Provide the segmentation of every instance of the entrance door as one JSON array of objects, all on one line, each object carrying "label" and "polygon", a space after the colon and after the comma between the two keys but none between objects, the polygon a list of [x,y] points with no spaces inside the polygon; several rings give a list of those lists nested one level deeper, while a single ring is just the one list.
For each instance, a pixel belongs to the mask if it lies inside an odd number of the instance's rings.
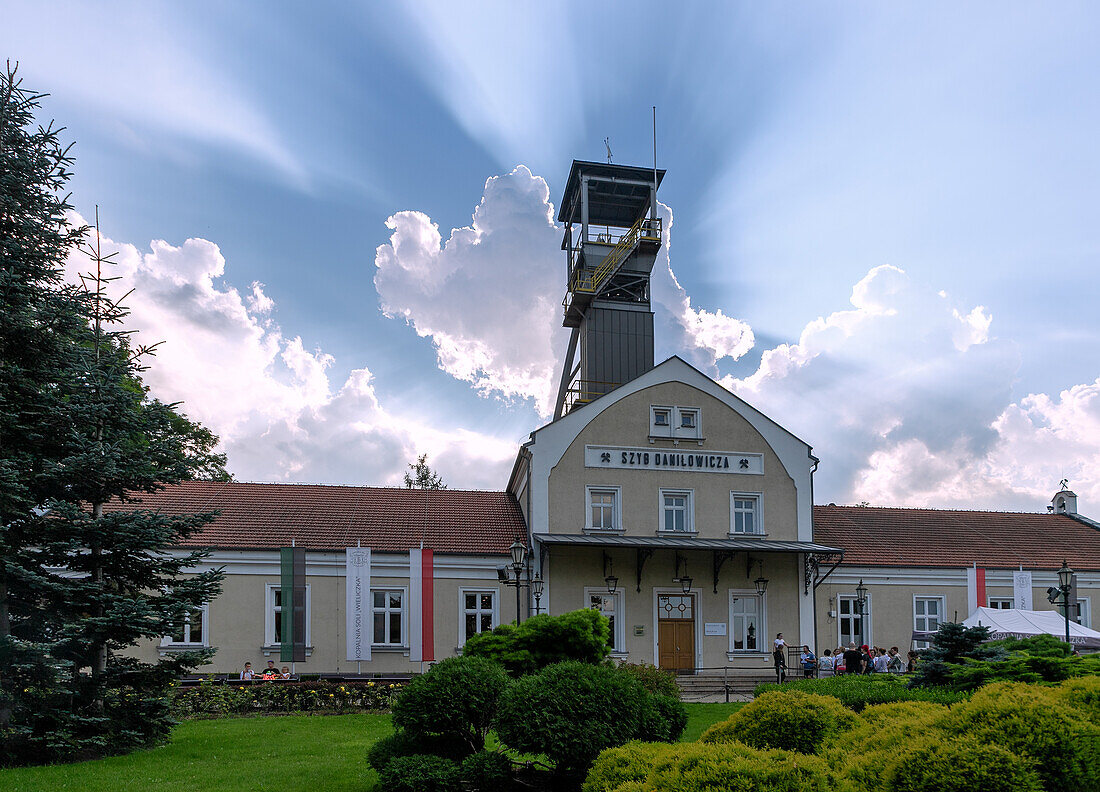
[{"label": "entrance door", "polygon": [[662,594],[658,596],[658,665],[662,668],[670,670],[693,670],[695,661],[695,634],[694,595]]}]

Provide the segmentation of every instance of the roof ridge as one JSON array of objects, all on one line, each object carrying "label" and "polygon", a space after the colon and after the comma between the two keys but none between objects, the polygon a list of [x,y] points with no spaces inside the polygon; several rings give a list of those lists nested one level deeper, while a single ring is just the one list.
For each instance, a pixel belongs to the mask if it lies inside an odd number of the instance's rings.
[{"label": "roof ridge", "polygon": [[832,508],[844,510],[863,510],[929,512],[950,513],[985,514],[1031,516],[1065,516],[1063,515],[1052,515],[1048,512],[1042,511],[1031,512],[1027,511],[1017,511],[982,509],[972,509],[929,507],[897,506],[865,506],[853,504],[843,504],[830,503],[826,504],[814,504],[813,508],[818,509]]},{"label": "roof ridge", "polygon": [[[335,489],[370,490],[378,490],[404,492],[429,491],[427,488],[413,488],[401,486],[373,485],[309,482],[269,481],[244,481],[235,479],[223,482],[211,480],[201,480],[195,479],[165,486],[182,486],[196,484],[204,484],[209,485],[220,484],[224,487],[231,485],[245,485],[291,487],[315,487]],[[509,495],[508,490],[500,489],[455,488],[446,487],[430,491],[444,493],[471,493]]]}]

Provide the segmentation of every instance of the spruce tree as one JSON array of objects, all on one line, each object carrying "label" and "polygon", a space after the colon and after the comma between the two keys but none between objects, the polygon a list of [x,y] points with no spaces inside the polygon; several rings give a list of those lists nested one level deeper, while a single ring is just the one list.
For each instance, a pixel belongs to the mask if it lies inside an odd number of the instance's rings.
[{"label": "spruce tree", "polygon": [[221,570],[187,574],[208,555],[207,551],[181,552],[179,546],[214,514],[171,516],[141,509],[135,500],[168,484],[195,478],[228,478],[215,436],[170,405],[151,397],[140,376],[155,347],[137,345],[122,325],[127,309],[109,295],[111,256],[102,256],[97,242],[89,251],[92,270],[79,288],[62,281],[62,264],[87,231],[70,226],[63,192],[71,160],[55,129],[32,126],[40,97],[23,90],[9,67],[0,137],[3,141],[0,282],[0,530],[0,763],[75,759],[126,751],[162,740],[171,726],[166,695],[178,674],[203,662],[212,651],[181,654],[145,664],[124,653],[130,646],[171,634],[219,592]]}]

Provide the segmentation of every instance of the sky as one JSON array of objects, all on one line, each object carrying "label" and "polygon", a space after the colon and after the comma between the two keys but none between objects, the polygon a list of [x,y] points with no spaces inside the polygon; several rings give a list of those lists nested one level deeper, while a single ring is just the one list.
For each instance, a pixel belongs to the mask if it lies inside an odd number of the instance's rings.
[{"label": "sky", "polygon": [[[1100,514],[1100,221],[1100,48],[1100,12],[1090,3],[815,3],[309,3],[9,2],[0,29],[0,49],[44,100],[42,118],[64,124],[77,161],[71,185],[77,221],[99,217],[105,246],[117,251],[119,288],[132,288],[129,323],[145,342],[163,341],[146,375],[151,389],[218,433],[238,480],[399,485],[407,463],[423,452],[451,487],[501,489],[527,433],[548,421],[568,333],[560,324],[566,267],[554,218],[572,159],[602,160],[608,138],[615,163],[653,166],[653,106],[658,166],[668,171],[658,196],[669,233],[652,276],[657,360],[681,356],[814,446],[816,502],[1040,511],[1066,478],[1087,514]],[[87,265],[74,255],[70,275]]]}]

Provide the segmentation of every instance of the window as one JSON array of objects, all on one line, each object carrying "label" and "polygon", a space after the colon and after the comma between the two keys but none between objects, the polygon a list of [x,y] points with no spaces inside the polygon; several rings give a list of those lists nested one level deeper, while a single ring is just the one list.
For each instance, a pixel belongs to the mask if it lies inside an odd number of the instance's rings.
[{"label": "window", "polygon": [[764,612],[764,599],[754,592],[742,591],[732,591],[730,595],[730,635],[729,648],[730,652],[760,653],[766,633],[766,629],[762,621]]},{"label": "window", "polygon": [[606,588],[585,588],[584,593],[587,606],[596,610],[607,618],[610,626],[608,644],[613,652],[626,652],[625,641],[625,618],[622,612],[622,599],[621,592],[617,591],[613,594],[608,593]]},{"label": "window", "polygon": [[587,490],[587,515],[588,523],[587,528],[591,530],[618,530],[621,526],[619,505],[620,495],[619,488],[608,487],[604,488],[591,487]]},{"label": "window", "polygon": [[405,593],[403,589],[389,590],[380,590],[372,589],[373,645],[404,646],[404,609]]},{"label": "window", "polygon": [[661,517],[660,530],[665,532],[688,533],[693,532],[692,519],[692,491],[661,490],[662,513]]},{"label": "window", "polygon": [[673,408],[669,407],[658,407],[651,407],[650,426],[650,436],[655,437],[672,437],[672,418]]},{"label": "window", "polygon": [[989,598],[989,603],[988,607],[995,609],[1012,609],[1014,606],[1014,602],[1013,598]]},{"label": "window", "polygon": [[[281,644],[282,632],[282,593],[280,584],[266,584],[266,595],[265,646],[275,646]],[[311,647],[310,632],[311,590],[310,583],[305,585],[305,644]]]},{"label": "window", "polygon": [[[914,631],[933,632],[938,630],[943,613],[944,607],[943,597],[936,596],[930,597],[915,596],[914,601]],[[927,649],[930,645],[929,641],[916,641],[915,646],[919,649]]]},{"label": "window", "polygon": [[498,624],[497,599],[497,592],[493,590],[479,590],[461,589],[460,594],[460,629],[459,642],[462,646],[470,636],[483,632],[492,631]]},{"label": "window", "polygon": [[692,429],[696,428],[696,413],[693,411],[680,410],[680,427],[684,429]]},{"label": "window", "polygon": [[756,534],[763,533],[760,516],[760,494],[731,493],[731,534]]},{"label": "window", "polygon": [[161,646],[209,646],[207,618],[207,605],[203,604],[199,610],[188,615],[182,622],[178,623],[172,634],[162,637]]},{"label": "window", "polygon": [[[839,645],[846,648],[850,642],[854,642],[858,645],[865,644],[871,645],[871,628],[872,624],[871,611],[871,597],[868,593],[862,617],[859,613],[855,596],[839,596],[838,601],[838,627]],[[864,622],[866,622],[866,631],[862,630]]]},{"label": "window", "polygon": [[1071,608],[1070,618],[1079,624],[1084,627],[1091,627],[1090,600],[1088,597],[1078,597],[1075,607]]}]

